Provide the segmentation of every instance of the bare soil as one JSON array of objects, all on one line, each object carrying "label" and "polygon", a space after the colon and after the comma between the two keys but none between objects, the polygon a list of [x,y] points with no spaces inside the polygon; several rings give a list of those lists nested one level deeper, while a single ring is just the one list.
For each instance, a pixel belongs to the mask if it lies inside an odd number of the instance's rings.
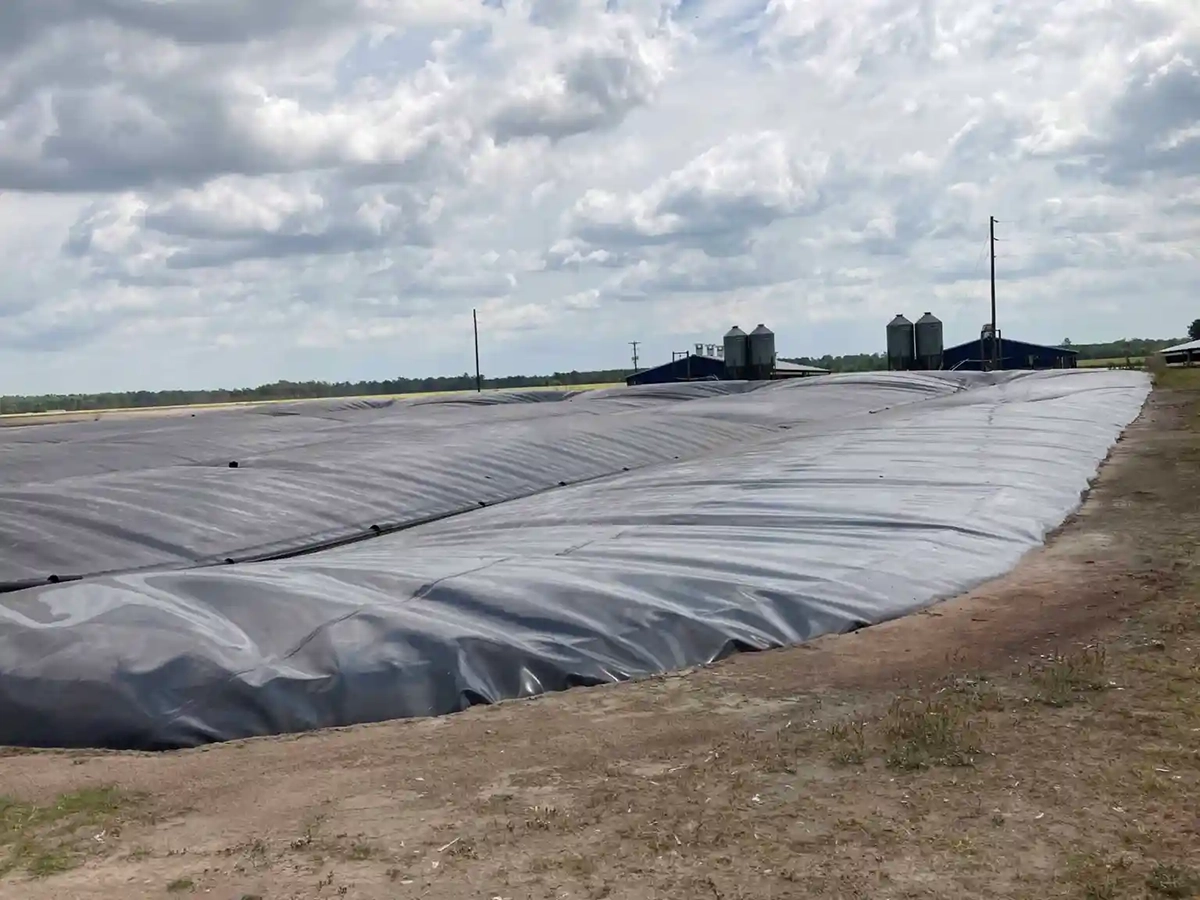
[{"label": "bare soil", "polygon": [[1011,574],[958,599],[894,622],[787,650],[740,656],[711,667],[627,685],[581,690],[444,717],[245,742],[161,755],[0,750],[0,897],[25,898],[339,898],[802,898],[1147,898],[1200,896],[1200,502],[1200,378],[1166,372],[1141,417],[1118,444],[1080,513]]}]

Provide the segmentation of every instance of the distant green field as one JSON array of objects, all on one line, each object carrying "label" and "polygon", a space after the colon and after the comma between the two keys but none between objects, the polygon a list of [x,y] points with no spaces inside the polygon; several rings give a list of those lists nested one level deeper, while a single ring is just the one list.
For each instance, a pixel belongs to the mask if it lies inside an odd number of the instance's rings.
[{"label": "distant green field", "polygon": [[1118,357],[1102,359],[1082,359],[1077,361],[1078,367],[1087,368],[1100,368],[1123,367],[1129,364],[1136,366],[1142,366],[1145,361],[1145,357],[1139,356],[1132,356],[1130,357]]},{"label": "distant green field", "polygon": [[[1189,368],[1170,368],[1157,374],[1155,383],[1159,386],[1177,390],[1200,391],[1200,367],[1193,367]],[[1200,418],[1198,418],[1192,428],[1200,428]]]},{"label": "distant green field", "polygon": [[[396,394],[343,396],[320,398],[289,398],[283,399],[194,404],[178,406],[156,406],[86,410],[56,410],[44,412],[0,414],[0,425],[14,425],[83,420],[112,415],[133,416],[175,414],[188,411],[228,409],[300,403],[321,400],[398,399],[474,394],[472,390],[416,392]],[[572,391],[592,390],[624,385],[606,383],[552,386],[548,387],[538,386],[495,389],[499,391],[516,391],[549,390]],[[485,393],[492,393],[493,389],[485,389]]]}]

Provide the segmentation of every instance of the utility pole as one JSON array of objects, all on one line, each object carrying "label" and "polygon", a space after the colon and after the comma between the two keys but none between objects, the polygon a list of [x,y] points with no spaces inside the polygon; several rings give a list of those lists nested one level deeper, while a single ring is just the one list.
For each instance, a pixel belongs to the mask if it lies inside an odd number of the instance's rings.
[{"label": "utility pole", "polygon": [[995,243],[995,226],[996,220],[994,216],[989,216],[989,246],[991,261],[991,320],[992,342],[992,370],[998,369],[1000,356],[998,331],[996,317],[996,295],[995,268],[996,264]]},{"label": "utility pole", "polygon": [[637,341],[631,341],[630,344],[632,348],[632,360],[634,373],[637,374],[639,370],[639,358],[637,350],[641,342]]},{"label": "utility pole", "polygon": [[479,353],[479,347],[477,311],[473,308],[473,321],[474,341],[476,381],[477,392],[482,392],[482,383],[480,370]]}]

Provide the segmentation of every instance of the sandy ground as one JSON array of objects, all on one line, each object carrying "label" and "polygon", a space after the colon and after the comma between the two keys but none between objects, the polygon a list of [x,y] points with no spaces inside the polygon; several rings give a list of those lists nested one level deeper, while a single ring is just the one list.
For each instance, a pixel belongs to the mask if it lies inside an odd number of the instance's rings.
[{"label": "sandy ground", "polygon": [[971,594],[902,620],[789,650],[742,656],[704,669],[627,685],[581,690],[431,720],[399,722],[162,755],[0,752],[0,898],[150,898],[201,895],[218,900],[293,898],[783,898],[1200,897],[1200,566],[1200,416],[1200,381],[1172,376],[1116,448],[1081,513],[1013,573]]}]

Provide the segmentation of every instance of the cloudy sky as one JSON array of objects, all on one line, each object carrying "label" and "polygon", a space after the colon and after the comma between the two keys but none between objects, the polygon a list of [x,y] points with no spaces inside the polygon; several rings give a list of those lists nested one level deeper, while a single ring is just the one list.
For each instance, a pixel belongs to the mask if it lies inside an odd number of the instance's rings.
[{"label": "cloudy sky", "polygon": [[351,379],[460,373],[472,367],[471,308],[479,308],[485,375],[626,365],[633,339],[649,363],[738,325],[770,324],[783,355],[877,351],[891,314],[937,312],[954,342],[975,336],[987,316],[987,217],[997,216],[1000,322],[1007,335],[1048,342],[1181,335],[1200,312],[1200,8],[1191,0],[282,0],[4,0],[0,5],[0,393],[245,385],[285,378]]}]

